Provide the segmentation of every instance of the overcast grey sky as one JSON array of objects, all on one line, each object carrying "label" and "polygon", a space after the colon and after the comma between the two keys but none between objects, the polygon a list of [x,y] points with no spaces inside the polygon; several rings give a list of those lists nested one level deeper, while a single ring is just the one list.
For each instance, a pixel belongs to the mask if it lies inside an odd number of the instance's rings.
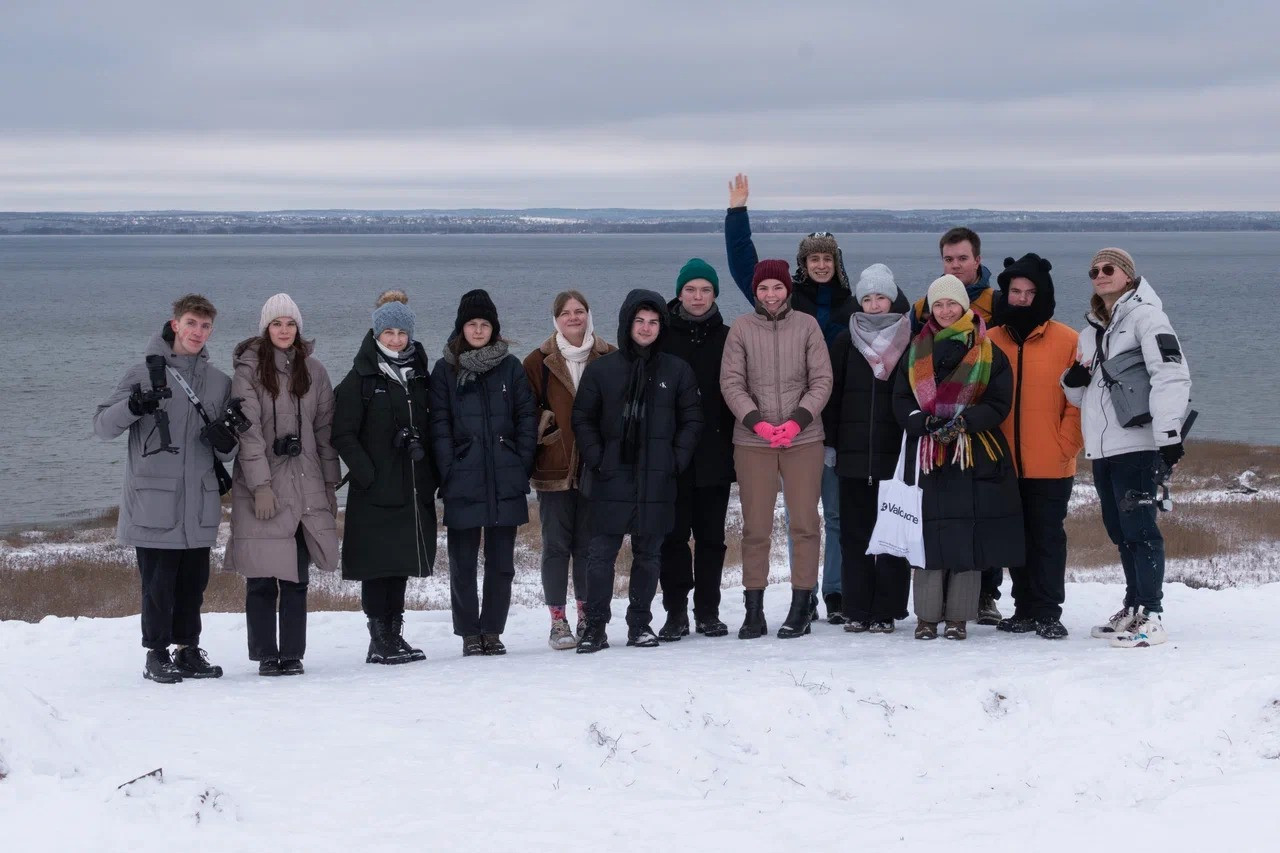
[{"label": "overcast grey sky", "polygon": [[217,4],[0,0],[0,210],[563,207],[723,207],[728,177],[743,170],[751,175],[754,208],[1280,209],[1280,4],[1272,2],[986,2],[811,0],[804,2],[505,2],[221,2]]}]

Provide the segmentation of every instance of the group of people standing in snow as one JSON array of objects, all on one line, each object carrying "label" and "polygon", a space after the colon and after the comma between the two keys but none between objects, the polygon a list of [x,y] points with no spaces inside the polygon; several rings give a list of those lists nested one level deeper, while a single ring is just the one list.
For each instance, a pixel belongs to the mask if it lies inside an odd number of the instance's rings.
[{"label": "group of people standing in snow", "polygon": [[[130,436],[118,537],[138,551],[147,678],[162,682],[222,675],[200,647],[200,611],[226,490],[231,494],[231,530],[223,567],[245,575],[248,652],[262,675],[302,674],[310,566],[360,581],[371,663],[400,664],[425,658],[403,636],[407,579],[433,573],[439,493],[446,532],[453,626],[466,655],[500,655],[510,606],[517,528],[529,521],[529,492],[537,492],[550,648],[590,653],[607,648],[617,560],[625,537],[631,544],[626,645],[650,648],[697,632],[713,638],[730,632],[719,616],[731,484],[739,484],[744,615],[738,638],[757,639],[769,631],[764,612],[777,491],[784,493],[792,600],[777,637],[809,635],[821,594],[829,621],[852,633],[892,633],[914,600],[916,639],[965,639],[970,621],[1055,640],[1064,637],[1066,517],[1080,449],[1090,461],[1107,532],[1119,550],[1127,584],[1123,606],[1092,634],[1128,648],[1165,642],[1161,605],[1164,553],[1157,521],[1158,489],[1180,457],[1191,388],[1186,360],[1155,292],[1123,249],[1103,248],[1087,272],[1095,291],[1081,334],[1054,319],[1052,264],[1034,253],[1006,260],[993,288],[976,232],[952,228],[938,242],[944,273],[913,306],[886,265],[874,262],[852,282],[835,236],[818,231],[801,239],[795,262],[758,258],[750,232],[747,178],[731,180],[725,235],[731,278],[753,309],[729,325],[719,312],[720,280],[712,265],[695,257],[678,270],[672,300],[644,288],[630,291],[619,310],[616,348],[597,333],[587,295],[567,289],[551,305],[554,332],[521,362],[509,351],[496,306],[484,289],[462,295],[451,334],[431,368],[404,291],[382,293],[350,371],[335,388],[304,335],[301,308],[285,293],[262,306],[257,335],[236,345],[231,378],[210,364],[206,346],[217,312],[204,296],[187,295],[94,417],[99,437]],[[868,552],[881,506],[879,485],[896,476],[921,488],[923,560]],[[1148,409],[1135,415],[1115,372],[1127,356],[1149,385]],[[1004,618],[997,603],[1005,568],[1012,578],[1013,614]],[[340,545],[336,491],[350,484]],[[660,584],[665,622],[655,633],[652,607]]]}]

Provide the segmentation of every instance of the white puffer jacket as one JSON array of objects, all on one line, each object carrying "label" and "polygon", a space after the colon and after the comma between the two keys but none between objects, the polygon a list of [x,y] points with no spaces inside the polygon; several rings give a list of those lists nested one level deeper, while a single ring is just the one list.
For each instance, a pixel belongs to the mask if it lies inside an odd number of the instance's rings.
[{"label": "white puffer jacket", "polygon": [[[1182,424],[1190,405],[1191,378],[1185,356],[1157,294],[1145,278],[1140,278],[1138,287],[1123,296],[1113,307],[1111,324],[1105,327],[1093,313],[1087,316],[1088,325],[1081,331],[1079,361],[1092,372],[1089,385],[1082,388],[1063,387],[1068,400],[1081,409],[1085,456],[1090,459],[1106,458],[1137,451],[1149,451],[1179,442]],[[1121,353],[1140,348],[1151,380],[1150,399],[1151,423],[1125,429],[1119,423],[1100,367],[1103,362]]]}]

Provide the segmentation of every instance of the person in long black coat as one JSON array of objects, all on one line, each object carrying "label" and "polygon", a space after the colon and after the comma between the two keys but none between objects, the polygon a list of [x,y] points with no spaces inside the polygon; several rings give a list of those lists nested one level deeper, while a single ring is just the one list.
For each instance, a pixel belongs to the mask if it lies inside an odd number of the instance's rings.
[{"label": "person in long black coat", "polygon": [[[961,640],[967,637],[967,622],[977,618],[982,570],[1014,564],[1024,556],[1024,536],[1017,479],[1009,447],[999,427],[1012,406],[1012,371],[1005,354],[988,339],[984,321],[970,309],[964,287],[955,276],[946,275],[933,282],[927,295],[931,319],[913,340],[895,383],[893,412],[909,437],[907,460],[927,459],[921,474],[925,567],[917,567],[913,577],[918,639],[931,639],[937,636],[937,624],[946,617],[946,638]],[[957,415],[947,405],[945,383],[966,384],[969,373],[963,361],[974,348],[990,357],[990,372],[985,384]],[[927,372],[937,383],[938,399],[931,400],[919,378]],[[931,371],[916,355],[930,351]],[[913,389],[912,372],[918,375]]]},{"label": "person in long black coat", "polygon": [[[683,471],[677,482],[674,527],[662,542],[660,580],[667,619],[657,637],[664,641],[676,641],[689,633],[688,598],[692,591],[696,632],[709,636],[725,636],[729,628],[718,618],[725,553],[725,524],[731,485],[735,479],[732,437],[734,418],[720,391],[721,362],[728,330],[718,307],[719,284],[717,272],[707,262],[695,257],[684,265],[677,277],[677,298],[669,302],[670,328],[663,338],[662,350],[687,362],[695,374],[701,398],[703,429],[691,464]],[[695,543],[691,553],[689,542],[691,535]]]},{"label": "person in long black coat", "polygon": [[[402,635],[407,578],[431,575],[436,552],[436,472],[430,456],[426,454],[429,405],[428,361],[421,343],[413,340],[415,318],[402,291],[388,291],[379,297],[371,329],[365,336],[349,372],[336,388],[331,442],[350,471],[341,561],[343,579],[362,581],[362,608],[367,618],[371,640],[366,662],[395,664],[424,659],[422,651],[410,647]],[[402,439],[405,432],[418,436],[418,451]]]},{"label": "person in long black coat", "polygon": [[576,651],[587,654],[608,647],[605,627],[611,616],[615,561],[625,534],[631,536],[632,562],[627,616],[628,645],[651,647],[659,643],[650,626],[652,602],[659,578],[661,541],[675,524],[676,477],[691,463],[704,422],[697,382],[691,367],[679,358],[661,351],[670,322],[664,300],[651,290],[632,290],[619,311],[619,350],[593,361],[584,371],[574,403],[572,422],[584,465],[583,490],[592,504],[592,537],[588,560],[586,608],[588,624]]},{"label": "person in long black coat", "polygon": [[895,619],[906,618],[911,575],[907,559],[886,554],[866,554],[876,521],[879,483],[893,476],[904,432],[893,411],[893,392],[898,366],[911,337],[910,303],[898,287],[888,266],[875,264],[863,270],[854,291],[860,308],[832,344],[833,392],[823,414],[828,452],[835,452],[835,469],[839,478],[844,629],[849,632],[892,633]]},{"label": "person in long black coat", "polygon": [[[510,605],[516,528],[528,521],[529,480],[534,462],[538,418],[534,398],[521,362],[507,350],[494,304],[485,290],[472,290],[461,297],[453,334],[432,374],[431,447],[439,470],[450,563],[451,603],[454,633],[463,638],[463,654],[501,655],[507,651],[501,640]],[[483,530],[485,561],[483,607],[477,596],[477,567]]]}]

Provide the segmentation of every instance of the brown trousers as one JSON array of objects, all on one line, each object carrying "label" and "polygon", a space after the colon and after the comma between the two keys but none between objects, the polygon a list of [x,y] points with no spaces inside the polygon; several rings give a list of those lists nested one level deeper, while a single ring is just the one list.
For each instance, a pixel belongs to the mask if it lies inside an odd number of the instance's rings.
[{"label": "brown trousers", "polygon": [[776,501],[780,478],[785,502],[789,514],[792,545],[791,581],[793,589],[812,590],[817,584],[820,549],[820,517],[818,509],[823,471],[823,443],[813,442],[798,446],[778,449],[739,445],[735,446],[735,464],[743,516],[742,554],[744,588],[748,590],[764,590],[768,584],[770,551]]}]

